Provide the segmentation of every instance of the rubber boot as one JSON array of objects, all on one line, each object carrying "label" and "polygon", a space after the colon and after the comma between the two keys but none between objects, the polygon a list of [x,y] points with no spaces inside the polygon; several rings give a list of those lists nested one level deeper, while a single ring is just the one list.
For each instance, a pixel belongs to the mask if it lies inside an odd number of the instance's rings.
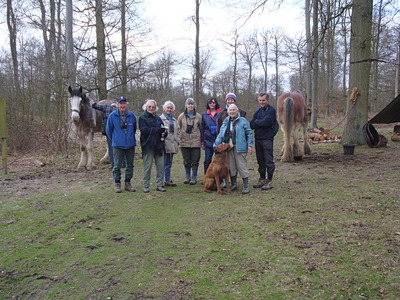
[{"label": "rubber boot", "polygon": [[190,180],[190,169],[186,169],[185,172],[185,179],[183,183],[185,184],[189,184]]},{"label": "rubber boot", "polygon": [[190,185],[195,185],[197,182],[197,170],[193,170],[192,172],[192,176],[190,180]]},{"label": "rubber boot", "polygon": [[243,194],[247,194],[250,193],[249,182],[248,183],[248,178],[244,178],[242,179],[243,181],[243,189],[241,193]]},{"label": "rubber boot", "polygon": [[230,177],[231,183],[230,190],[232,191],[236,191],[237,189],[237,176],[232,176]]}]

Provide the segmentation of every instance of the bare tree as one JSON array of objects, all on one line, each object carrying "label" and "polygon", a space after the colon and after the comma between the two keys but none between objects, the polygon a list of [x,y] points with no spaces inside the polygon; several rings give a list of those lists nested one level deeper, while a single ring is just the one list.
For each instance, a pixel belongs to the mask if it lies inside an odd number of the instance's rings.
[{"label": "bare tree", "polygon": [[347,104],[348,115],[345,126],[342,139],[342,143],[363,144],[366,142],[362,130],[363,125],[367,122],[368,116],[368,103],[370,76],[371,56],[371,36],[372,20],[373,0],[354,0],[351,21],[350,59],[350,69],[349,86],[351,90]]},{"label": "bare tree", "polygon": [[246,86],[247,93],[249,96],[253,93],[252,92],[253,70],[255,69],[255,62],[254,62],[258,52],[256,36],[253,34],[244,39],[243,40],[241,44],[242,45],[239,49],[239,53],[245,64],[247,68],[247,88]]},{"label": "bare tree", "polygon": [[[16,93],[16,100],[20,102],[22,96],[19,75],[19,66],[17,48],[17,36],[18,32],[17,25],[17,20],[14,12],[12,0],[7,0],[7,24],[9,32],[9,40],[12,59],[13,65],[13,71],[14,85]],[[22,104],[22,108],[24,107]]]}]

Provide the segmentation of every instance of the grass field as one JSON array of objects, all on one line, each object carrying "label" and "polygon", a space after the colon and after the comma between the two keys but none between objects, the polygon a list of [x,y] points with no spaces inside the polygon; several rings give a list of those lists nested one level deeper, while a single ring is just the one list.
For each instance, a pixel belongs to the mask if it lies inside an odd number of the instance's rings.
[{"label": "grass field", "polygon": [[[341,144],[328,143],[313,145],[311,155],[299,162],[281,163],[277,160],[273,189],[268,191],[252,189],[250,195],[243,195],[238,192],[222,195],[204,193],[200,184],[193,186],[181,184],[184,176],[180,154],[176,157],[173,168],[174,180],[179,186],[162,193],[156,192],[154,174],[150,194],[143,193],[141,183],[142,171],[140,158],[135,163],[135,185],[139,190],[135,193],[114,194],[110,169],[100,165],[96,171],[76,171],[77,155],[47,157],[47,164],[43,167],[10,168],[10,174],[0,176],[0,299],[400,299],[400,216],[399,212],[400,144],[389,141],[387,148],[372,149],[367,146],[357,146],[354,155],[344,155]],[[257,168],[254,154],[248,157],[251,173],[250,184],[257,182]],[[281,145],[279,136],[275,148],[277,159]],[[390,128],[383,133],[390,138]],[[99,153],[104,146],[96,145]]]}]

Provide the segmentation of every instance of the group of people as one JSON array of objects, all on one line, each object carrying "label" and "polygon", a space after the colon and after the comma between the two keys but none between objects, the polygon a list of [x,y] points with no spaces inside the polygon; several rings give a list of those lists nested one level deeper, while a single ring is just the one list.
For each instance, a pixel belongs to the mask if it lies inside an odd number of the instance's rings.
[{"label": "group of people", "polygon": [[116,193],[121,193],[122,166],[125,165],[124,190],[132,192],[137,191],[132,184],[137,124],[140,131],[140,140],[143,162],[143,192],[150,192],[151,171],[154,160],[156,168],[156,191],[165,192],[165,187],[173,187],[177,186],[171,178],[171,170],[174,155],[181,149],[185,171],[184,184],[196,185],[202,149],[205,153],[204,164],[204,174],[212,160],[215,147],[221,143],[230,143],[230,149],[227,154],[231,183],[231,191],[238,190],[237,177],[242,178],[243,184],[242,194],[250,193],[249,180],[249,171],[247,165],[247,154],[252,154],[254,145],[258,164],[259,180],[253,187],[267,190],[272,188],[272,180],[275,169],[275,165],[273,157],[273,142],[275,134],[276,118],[276,109],[269,104],[269,95],[265,93],[259,94],[258,99],[260,107],[254,114],[249,123],[245,117],[247,113],[236,106],[236,94],[228,93],[225,98],[226,104],[222,109],[214,96],[208,99],[205,112],[200,115],[196,110],[196,104],[193,98],[188,98],[185,103],[185,110],[176,119],[173,115],[176,108],[172,101],[167,101],[162,105],[163,111],[161,115],[156,114],[159,109],[156,101],[151,99],[146,100],[142,107],[143,112],[137,120],[135,114],[127,109],[127,99],[122,96],[117,99],[116,105],[102,105],[92,102],[92,107],[102,111],[104,124],[103,131],[107,138],[110,160]]}]

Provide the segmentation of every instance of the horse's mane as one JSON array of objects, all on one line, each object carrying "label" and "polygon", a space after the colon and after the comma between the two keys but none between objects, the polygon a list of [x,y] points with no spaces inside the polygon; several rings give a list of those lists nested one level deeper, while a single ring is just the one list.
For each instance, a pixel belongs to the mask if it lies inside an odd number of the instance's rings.
[{"label": "horse's mane", "polygon": [[81,96],[82,100],[85,104],[89,105],[90,103],[89,97],[87,97],[86,93],[84,93],[82,92]]}]

